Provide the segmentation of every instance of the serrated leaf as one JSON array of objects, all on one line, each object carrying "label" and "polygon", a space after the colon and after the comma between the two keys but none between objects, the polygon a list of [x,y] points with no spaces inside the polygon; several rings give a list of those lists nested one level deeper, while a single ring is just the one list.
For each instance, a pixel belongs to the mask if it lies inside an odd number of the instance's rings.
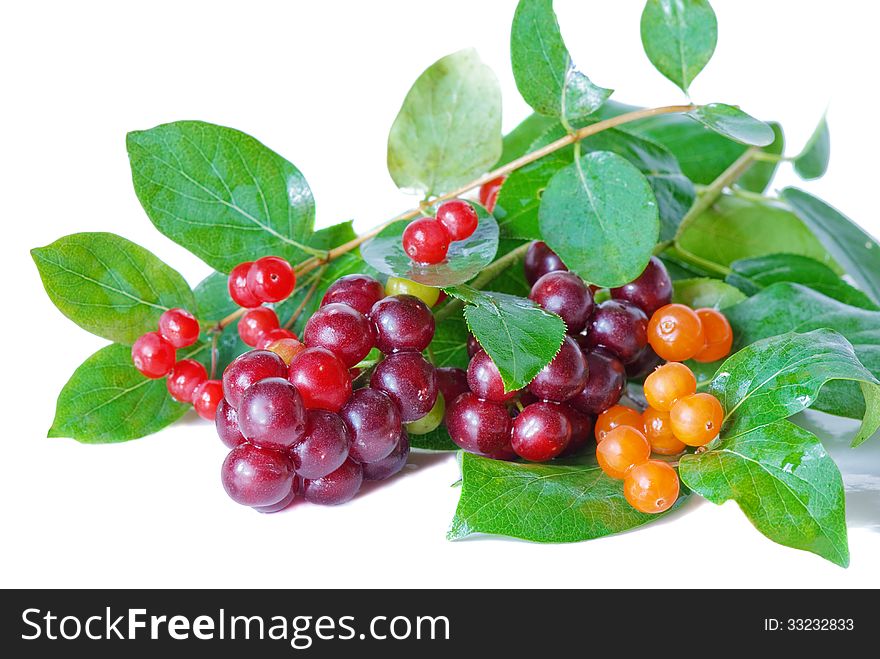
[{"label": "serrated leaf", "polygon": [[716,279],[706,278],[690,278],[673,281],[673,302],[687,305],[695,309],[702,308],[708,308],[723,309],[744,300],[746,296],[743,292],[729,284]]},{"label": "serrated leaf", "polygon": [[796,172],[805,180],[811,180],[820,178],[826,173],[830,158],[830,134],[826,116],[823,116],[819,123],[800,154],[794,158],[793,164]]},{"label": "serrated leaf", "polygon": [[559,350],[565,335],[565,325],[559,316],[546,312],[530,300],[506,294],[480,291],[463,285],[444,289],[449,295],[465,302],[464,316],[469,328],[498,368],[506,391],[518,390],[530,382],[540,370],[550,362]]},{"label": "serrated leaf", "polygon": [[659,227],[657,203],[648,181],[638,169],[624,158],[613,153],[600,151],[590,153],[555,174],[548,184],[541,200],[539,219],[541,233],[547,243],[562,259],[569,268],[588,282],[604,287],[620,286],[638,277],[646,266],[658,239]]},{"label": "serrated leaf", "polygon": [[168,394],[165,379],[152,380],[144,377],[132,365],[130,347],[114,344],[101,349],[90,357],[76,370],[59,395],[54,422],[48,433],[48,437],[68,437],[84,443],[112,443],[132,440],[158,431],[174,422],[186,413],[188,406],[177,403]]},{"label": "serrated leaf", "polygon": [[441,58],[420,75],[408,93],[390,131],[387,155],[388,169],[397,187],[429,196],[446,193],[484,173],[496,163],[502,153],[501,110],[501,91],[496,75],[479,58],[475,50],[467,49]]},{"label": "serrated leaf", "polygon": [[197,121],[181,121],[127,134],[127,145],[135,191],[145,211],[159,231],[199,257],[216,270],[227,273],[239,263],[270,254],[280,256],[296,263],[309,253],[307,243],[313,229],[315,210],[312,194],[304,177],[296,167],[249,135],[233,129]]},{"label": "serrated leaf", "polygon": [[48,246],[30,250],[48,295],[61,312],[84,329],[109,340],[130,345],[143,334],[156,329],[159,316],[168,309],[174,307],[193,308],[193,295],[182,276],[144,248],[112,233],[79,233],[63,237]]},{"label": "serrated leaf", "polygon": [[577,70],[563,41],[551,0],[520,0],[514,15],[511,31],[511,58],[514,77],[518,88],[525,101],[535,110],[544,115],[558,117],[566,122],[589,115],[601,106],[613,91],[597,86],[585,75]]},{"label": "serrated leaf", "polygon": [[774,131],[769,125],[749,115],[738,108],[730,105],[718,103],[714,103],[701,106],[687,113],[687,115],[712,130],[730,139],[750,146],[765,147],[773,143],[775,139]]}]

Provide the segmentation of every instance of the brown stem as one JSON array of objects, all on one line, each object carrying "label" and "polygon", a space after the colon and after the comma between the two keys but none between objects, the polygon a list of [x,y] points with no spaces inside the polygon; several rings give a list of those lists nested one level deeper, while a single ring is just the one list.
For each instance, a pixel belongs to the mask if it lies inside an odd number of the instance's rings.
[{"label": "brown stem", "polygon": [[314,280],[310,286],[301,302],[294,311],[289,319],[283,326],[286,330],[292,327],[300,315],[301,315],[309,301],[314,295],[321,280],[321,277],[326,267],[325,265],[314,278]]}]

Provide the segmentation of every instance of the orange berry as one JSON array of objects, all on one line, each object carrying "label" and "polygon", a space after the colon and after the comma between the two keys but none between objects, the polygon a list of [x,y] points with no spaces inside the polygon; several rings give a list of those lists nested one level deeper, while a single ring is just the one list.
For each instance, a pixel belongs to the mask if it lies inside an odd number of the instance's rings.
[{"label": "orange berry", "polygon": [[649,408],[643,414],[643,418],[645,430],[645,435],[649,442],[653,453],[661,455],[676,455],[686,450],[686,445],[675,436],[672,430],[669,413]]},{"label": "orange berry", "polygon": [[677,500],[680,488],[678,475],[674,468],[664,462],[653,460],[636,466],[629,471],[624,480],[624,495],[628,502],[635,508],[644,513],[654,514],[661,513],[669,509]]},{"label": "orange berry", "polygon": [[686,365],[676,362],[670,362],[659,367],[648,376],[644,383],[644,393],[649,405],[659,411],[668,412],[676,401],[685,396],[695,393],[697,384],[694,374]]},{"label": "orange berry", "polygon": [[650,457],[651,447],[644,434],[637,429],[627,426],[619,426],[609,432],[597,447],[596,455],[599,465],[608,476],[618,479],[623,479],[628,471],[636,465],[646,462]]},{"label": "orange berry", "polygon": [[729,355],[733,342],[733,333],[730,323],[724,315],[715,309],[703,308],[695,311],[701,322],[706,343],[704,348],[694,355],[693,359],[698,362],[704,363],[717,361]]},{"label": "orange berry", "polygon": [[628,426],[636,429],[640,431],[643,430],[642,416],[636,410],[622,405],[614,405],[599,415],[596,421],[594,432],[597,443],[602,441],[609,432],[615,428],[621,426]]},{"label": "orange berry", "polygon": [[689,359],[705,347],[705,340],[700,319],[694,311],[685,305],[673,303],[665,306],[657,310],[650,319],[647,330],[649,343],[658,356],[668,361],[679,362]]},{"label": "orange berry", "polygon": [[704,446],[717,436],[721,428],[724,416],[724,411],[721,404],[716,397],[707,393],[698,393],[680,399],[672,408],[670,412],[670,420],[673,432],[678,439],[690,446]]},{"label": "orange berry", "polygon": [[267,346],[266,350],[273,352],[281,357],[284,362],[289,366],[295,356],[306,349],[306,346],[296,339],[292,338],[280,338],[271,343]]}]

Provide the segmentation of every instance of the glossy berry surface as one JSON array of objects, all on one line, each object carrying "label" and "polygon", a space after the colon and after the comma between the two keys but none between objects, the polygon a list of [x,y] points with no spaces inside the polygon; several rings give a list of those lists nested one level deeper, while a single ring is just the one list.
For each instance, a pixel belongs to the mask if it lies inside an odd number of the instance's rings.
[{"label": "glossy berry surface", "polygon": [[446,402],[447,406],[460,395],[470,391],[467,379],[467,374],[465,370],[453,367],[443,367],[434,369],[439,391]]},{"label": "glossy berry surface", "polygon": [[403,423],[408,423],[420,419],[430,412],[436,403],[438,392],[434,368],[420,353],[412,352],[391,354],[377,365],[371,377],[370,386],[387,394],[397,406]]},{"label": "glossy berry surface", "polygon": [[351,443],[350,456],[358,462],[369,463],[378,461],[389,455],[398,442],[402,428],[400,412],[391,399],[383,392],[368,387],[354,392],[340,413],[347,426]]},{"label": "glossy berry surface", "polygon": [[473,334],[468,333],[468,336],[466,345],[467,349],[468,357],[471,358],[478,352],[482,350],[481,345]]},{"label": "glossy berry surface", "polygon": [[435,326],[434,316],[430,309],[422,300],[410,295],[388,296],[375,304],[370,315],[376,330],[376,347],[382,352],[387,354],[398,351],[408,351],[421,352],[427,348],[434,336]]},{"label": "glossy berry surface", "polygon": [[519,413],[513,423],[511,435],[511,445],[516,454],[530,462],[545,462],[561,454],[566,448],[571,438],[572,428],[567,415],[554,403],[538,402],[527,406]]},{"label": "glossy berry surface", "polygon": [[626,364],[636,359],[647,344],[647,317],[642,310],[627,301],[608,300],[598,305],[590,321],[583,344],[589,349],[604,347]]},{"label": "glossy berry surface", "polygon": [[643,378],[649,374],[663,362],[650,345],[646,345],[636,358],[625,366],[627,378],[634,379],[639,379]]},{"label": "glossy berry surface", "polygon": [[298,340],[294,338],[281,338],[267,345],[265,349],[276,354],[281,357],[285,364],[289,365],[298,354],[306,350],[306,346]]},{"label": "glossy berry surface", "polygon": [[365,274],[349,274],[338,279],[329,286],[321,302],[321,306],[333,303],[339,303],[348,305],[365,316],[369,314],[374,304],[385,296],[385,292],[381,282]]},{"label": "glossy berry surface", "polygon": [[301,440],[292,446],[290,452],[297,474],[301,477],[307,479],[321,478],[341,467],[348,457],[350,444],[347,429],[342,419],[336,414],[322,410],[309,410],[306,415],[305,432]]},{"label": "glossy berry surface", "polygon": [[254,350],[244,353],[231,362],[224,371],[222,378],[224,396],[234,409],[238,410],[241,405],[242,398],[246,390],[256,382],[267,378],[287,376],[287,366],[277,354],[267,351]]},{"label": "glossy berry surface", "polygon": [[209,421],[215,421],[217,407],[223,398],[223,386],[220,380],[206,380],[195,388],[193,392],[193,406],[198,415],[202,418]]},{"label": "glossy berry surface", "polygon": [[623,479],[628,471],[634,466],[644,463],[650,458],[651,448],[647,439],[643,433],[636,429],[628,426],[620,426],[609,431],[597,446],[596,455],[599,466],[608,476],[617,479]]},{"label": "glossy berry surface", "polygon": [[517,390],[505,392],[502,378],[497,367],[485,351],[481,350],[471,358],[467,371],[467,377],[470,390],[480,398],[495,402],[505,402],[517,395]]},{"label": "glossy berry surface", "polygon": [[565,456],[577,454],[588,444],[593,436],[594,419],[593,415],[585,414],[567,404],[562,404],[558,406],[568,419],[572,429],[571,438],[567,447],[561,455]]},{"label": "glossy berry surface", "polygon": [[254,383],[245,391],[238,413],[239,426],[243,435],[254,445],[275,450],[287,450],[303,438],[305,431],[306,411],[301,396],[295,386],[282,378],[268,378]]},{"label": "glossy berry surface", "polygon": [[331,412],[338,412],[352,394],[352,384],[349,370],[342,361],[326,348],[316,347],[301,351],[291,362],[288,373],[288,379],[301,394],[305,407],[309,409],[322,409]]},{"label": "glossy berry surface", "polygon": [[686,445],[673,434],[669,413],[656,410],[649,407],[643,413],[643,419],[645,435],[651,446],[652,452],[661,455],[676,455],[686,450]]},{"label": "glossy berry surface", "polygon": [[400,472],[406,464],[410,451],[410,444],[407,433],[403,431],[397,444],[390,454],[381,460],[375,462],[362,465],[364,480],[376,481],[386,479]]},{"label": "glossy berry surface", "polygon": [[465,200],[455,199],[442,203],[436,210],[436,221],[440,222],[446,229],[452,241],[458,241],[467,239],[476,231],[478,224],[478,215],[473,206]]},{"label": "glossy berry surface", "polygon": [[150,332],[139,337],[132,346],[131,353],[134,366],[140,373],[149,378],[154,379],[163,377],[170,372],[176,362],[176,352],[173,346],[157,332]]},{"label": "glossy berry surface", "polygon": [[303,495],[306,501],[320,505],[340,505],[352,499],[359,491],[363,481],[363,467],[349,457],[338,469],[323,477],[316,479],[303,481]]},{"label": "glossy berry surface", "polygon": [[436,402],[429,412],[421,418],[411,422],[405,423],[406,432],[416,435],[423,435],[431,432],[441,425],[444,419],[446,410],[445,399],[442,394],[438,391]]},{"label": "glossy berry surface", "polygon": [[584,413],[591,414],[600,414],[614,405],[620,400],[626,381],[626,376],[623,365],[615,356],[603,349],[599,348],[589,352],[585,355],[588,368],[588,375],[585,385],[569,402],[571,406]]},{"label": "glossy berry surface", "polygon": [[436,305],[440,297],[441,289],[428,286],[404,278],[396,277],[389,277],[385,286],[385,292],[387,296],[404,295],[410,295],[418,298],[424,302],[428,307],[432,307]]},{"label": "glossy berry surface", "polygon": [[199,321],[190,313],[183,309],[175,308],[164,312],[159,318],[159,332],[173,347],[178,349],[190,346],[198,340],[200,333]]},{"label": "glossy berry surface", "polygon": [[528,390],[539,399],[559,402],[563,402],[572,398],[582,391],[588,379],[588,363],[583,353],[576,342],[570,336],[565,336],[559,351],[552,361],[539,372],[528,386]]},{"label": "glossy berry surface", "polygon": [[469,452],[493,456],[509,448],[511,420],[506,408],[501,404],[479,399],[474,393],[465,393],[447,405],[446,422],[450,437],[456,445]]},{"label": "glossy berry surface", "polygon": [[224,398],[219,403],[216,411],[215,422],[217,433],[223,444],[229,448],[234,448],[246,441],[239,428],[238,421],[237,412]]},{"label": "glossy berry surface", "polygon": [[267,332],[279,328],[279,320],[274,310],[267,307],[259,307],[248,311],[239,319],[237,328],[241,340],[247,345],[251,347],[256,347],[260,341],[261,337]]},{"label": "glossy berry surface", "polygon": [[670,411],[675,402],[684,397],[695,393],[697,385],[696,378],[693,373],[686,365],[676,362],[671,362],[659,367],[646,378],[644,384],[644,394],[649,405],[657,410],[666,412]]},{"label": "glossy berry surface", "polygon": [[194,389],[208,379],[205,367],[200,363],[191,359],[185,359],[175,363],[166,380],[167,387],[172,398],[182,403],[192,403]]},{"label": "glossy berry surface", "polygon": [[261,350],[267,350],[269,346],[283,339],[292,339],[297,340],[296,334],[290,330],[285,328],[276,328],[267,331],[260,336],[255,347]]},{"label": "glossy berry surface", "polygon": [[643,422],[641,414],[632,408],[619,404],[613,406],[598,416],[595,425],[595,435],[598,443],[601,443],[610,431],[621,426],[627,426],[639,430],[643,430]]},{"label": "glossy berry surface", "polygon": [[655,514],[663,512],[672,507],[678,498],[680,487],[678,476],[674,468],[664,462],[652,460],[632,468],[627,475],[624,481],[624,495],[628,502],[636,509],[644,513]]},{"label": "glossy berry surface", "polygon": [[545,274],[533,285],[528,297],[546,310],[560,316],[566,324],[568,333],[576,334],[584,330],[594,309],[593,293],[576,274],[564,271],[557,271]]},{"label": "glossy berry surface", "polygon": [[498,177],[487,182],[480,187],[478,197],[481,205],[483,206],[491,213],[495,208],[499,194],[506,177]]},{"label": "glossy berry surface", "polygon": [[341,303],[332,303],[321,307],[314,313],[305,326],[303,334],[303,342],[309,347],[322,347],[331,351],[348,367],[353,367],[363,359],[375,345],[375,335],[373,325],[363,314],[349,306]]},{"label": "glossy berry surface", "polygon": [[729,355],[733,344],[733,331],[729,322],[723,314],[715,309],[703,308],[695,311],[701,322],[705,343],[704,347],[694,355],[693,359],[698,362],[707,363],[721,360]]},{"label": "glossy berry surface", "polygon": [[294,477],[294,483],[289,493],[277,503],[266,506],[253,506],[254,510],[260,513],[269,514],[279,512],[289,507],[296,500],[299,490],[299,477]]},{"label": "glossy berry surface", "polygon": [[653,314],[648,325],[647,333],[650,344],[658,356],[668,361],[684,361],[691,358],[703,349],[705,345],[705,340],[699,316],[690,308],[681,304],[670,304],[663,307]]},{"label": "glossy berry surface", "polygon": [[426,264],[436,264],[445,260],[449,247],[451,237],[443,224],[432,218],[423,217],[412,221],[405,229],[402,238],[404,251],[414,262]]},{"label": "glossy berry surface", "polygon": [[273,303],[282,301],[291,295],[295,286],[295,275],[291,264],[285,259],[275,256],[266,256],[255,261],[248,271],[247,278],[247,288],[254,296],[263,302]]},{"label": "glossy berry surface", "polygon": [[262,303],[260,299],[248,288],[247,281],[248,273],[254,262],[245,262],[236,266],[231,272],[228,279],[228,289],[231,299],[238,305],[245,308],[254,308],[259,307]]},{"label": "glossy berry surface", "polygon": [[561,259],[543,241],[537,241],[530,244],[527,250],[524,260],[524,270],[526,279],[531,287],[541,278],[548,273],[558,271],[567,271],[568,269],[563,263]]},{"label": "glossy berry surface", "polygon": [[612,299],[629,301],[639,307],[649,317],[658,309],[670,303],[673,292],[672,281],[663,262],[657,256],[652,256],[644,272],[635,280],[621,287],[609,289]]},{"label": "glossy berry surface", "polygon": [[294,483],[294,469],[292,461],[285,453],[261,448],[245,443],[231,450],[224,462],[221,471],[222,484],[228,495],[239,504],[256,507],[269,506],[277,503],[290,494]]},{"label": "glossy berry surface", "polygon": [[724,410],[717,398],[707,393],[697,393],[683,398],[677,401],[670,411],[670,420],[673,432],[678,439],[690,446],[698,447],[706,445],[717,436],[720,431],[724,416]]}]

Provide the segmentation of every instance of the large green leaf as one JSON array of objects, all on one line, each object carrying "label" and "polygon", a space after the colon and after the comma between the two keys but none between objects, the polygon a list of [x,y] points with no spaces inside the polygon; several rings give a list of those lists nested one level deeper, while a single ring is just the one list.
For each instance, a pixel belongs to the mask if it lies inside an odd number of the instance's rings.
[{"label": "large green leaf", "polygon": [[511,536],[537,542],[574,542],[602,537],[634,528],[664,517],[637,512],[625,499],[621,482],[610,478],[592,460],[582,465],[523,464],[494,460],[464,452],[462,456],[462,489],[458,506],[447,537],[456,540],[477,533]]},{"label": "large green leaf", "polygon": [[433,339],[429,347],[431,357],[436,367],[454,367],[466,369],[469,363],[469,357],[467,351],[467,343],[469,331],[462,312],[458,311],[456,313],[446,316],[442,321],[437,323]]},{"label": "large green leaf", "polygon": [[569,268],[591,283],[604,287],[620,286],[638,277],[647,265],[659,235],[659,222],[657,204],[654,194],[645,176],[627,160],[611,152],[598,151],[587,154],[554,175],[543,194],[539,212],[541,234],[552,249],[559,255]]},{"label": "large green leaf", "polygon": [[315,210],[312,194],[303,176],[296,167],[248,135],[239,131],[199,121],[181,121],[127,134],[127,145],[135,191],[145,211],[159,231],[192,252],[218,271],[228,272],[239,263],[270,254],[282,256],[296,263],[309,252],[307,244],[313,229]]},{"label": "large green leaf", "polygon": [[528,104],[539,113],[560,118],[566,122],[588,115],[602,105],[612,92],[592,83],[587,76],[577,70],[563,41],[551,0],[520,0],[514,15],[511,31],[511,59],[514,76],[518,89]]},{"label": "large green leaf", "polygon": [[786,188],[782,193],[782,197],[791,207],[796,215],[818,236],[822,243],[861,289],[876,303],[880,303],[880,243],[851,220],[823,201],[805,192],[795,188]]},{"label": "large green leaf", "polygon": [[420,75],[408,93],[390,131],[387,154],[388,169],[394,182],[401,188],[426,195],[439,195],[452,190],[484,173],[496,163],[502,153],[501,110],[501,91],[496,75],[479,58],[476,51],[468,49],[441,58]]},{"label": "large green leaf", "polygon": [[116,342],[130,344],[143,334],[156,329],[158,318],[166,310],[174,307],[193,308],[193,295],[182,276],[145,249],[119,236],[109,233],[79,233],[63,237],[48,246],[30,250],[48,295],[61,312],[87,331]]},{"label": "large green leaf", "polygon": [[168,394],[165,379],[147,379],[133,367],[130,347],[114,344],[101,349],[86,360],[74,373],[59,395],[54,422],[48,433],[48,437],[68,437],[84,443],[112,443],[132,440],[155,432],[171,424],[186,413],[188,406],[177,403]]},{"label": "large green leaf", "polygon": [[743,292],[731,285],[720,280],[709,278],[688,278],[673,281],[673,302],[687,305],[693,308],[708,308],[723,309],[742,301],[746,297]]},{"label": "large green leaf", "polygon": [[506,294],[479,291],[466,286],[459,286],[445,289],[448,294],[465,302],[464,317],[470,330],[497,366],[507,391],[517,390],[528,384],[542,368],[550,362],[559,350],[565,335],[565,325],[559,316],[545,311],[530,300]]},{"label": "large green leaf", "polygon": [[736,107],[720,103],[714,103],[701,106],[687,113],[687,115],[712,130],[730,139],[750,146],[765,147],[771,145],[775,139],[775,134],[771,126],[749,115]]},{"label": "large green leaf", "polygon": [[830,134],[826,117],[823,116],[801,153],[793,161],[795,170],[803,179],[810,180],[820,178],[826,173],[830,157]]},{"label": "large green leaf", "polygon": [[717,20],[710,4],[705,0],[648,0],[641,17],[641,39],[648,58],[658,71],[686,92],[693,80],[711,59],[717,42]]}]

